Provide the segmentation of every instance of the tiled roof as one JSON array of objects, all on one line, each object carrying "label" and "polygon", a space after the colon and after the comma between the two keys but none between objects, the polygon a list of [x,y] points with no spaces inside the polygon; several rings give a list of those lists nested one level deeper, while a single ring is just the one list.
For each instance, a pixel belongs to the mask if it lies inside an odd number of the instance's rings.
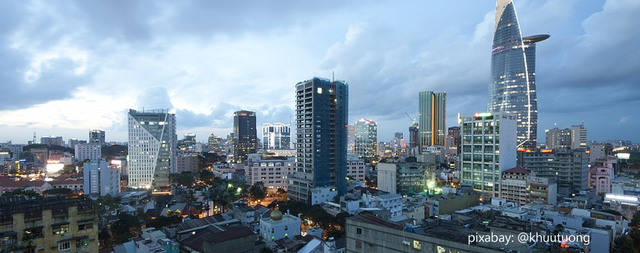
[{"label": "tiled roof", "polygon": [[516,167],[509,169],[503,172],[505,173],[509,172],[510,173],[525,174],[529,174],[530,172],[530,171],[525,169],[521,167]]}]

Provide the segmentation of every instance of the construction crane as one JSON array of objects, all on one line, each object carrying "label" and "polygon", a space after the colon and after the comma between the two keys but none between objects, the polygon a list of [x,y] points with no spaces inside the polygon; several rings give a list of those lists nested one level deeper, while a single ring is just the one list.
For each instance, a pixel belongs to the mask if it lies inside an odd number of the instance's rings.
[{"label": "construction crane", "polygon": [[411,119],[412,123],[412,125],[414,125],[415,127],[416,123],[415,119],[410,116],[407,112],[405,112],[407,116]]}]

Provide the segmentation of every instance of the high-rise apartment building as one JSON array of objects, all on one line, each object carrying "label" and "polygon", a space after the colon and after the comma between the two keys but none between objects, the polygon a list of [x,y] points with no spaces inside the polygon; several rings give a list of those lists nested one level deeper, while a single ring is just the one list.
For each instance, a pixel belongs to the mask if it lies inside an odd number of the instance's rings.
[{"label": "high-rise apartment building", "polygon": [[97,143],[101,146],[105,145],[105,131],[97,129],[92,129],[94,130],[90,130],[89,135],[89,143]]},{"label": "high-rise apartment building", "polygon": [[263,149],[290,149],[291,135],[291,129],[290,125],[285,124],[281,123],[269,124],[271,123],[265,123],[262,128],[262,140]]},{"label": "high-rise apartment building", "polygon": [[377,126],[376,122],[372,120],[368,120],[363,118],[355,122],[354,127],[354,142],[355,154],[360,158],[373,158],[377,157]]},{"label": "high-rise apartment building", "polygon": [[497,113],[476,113],[474,116],[462,116],[462,146],[461,157],[462,183],[471,184],[476,191],[481,191],[485,197],[500,197],[500,183],[502,172],[516,166],[516,116],[511,114]]},{"label": "high-rise apartment building", "polygon": [[587,129],[585,129],[583,125],[575,125],[570,128],[561,129],[557,128],[545,130],[546,138],[546,149],[586,149],[587,145]]},{"label": "high-rise apartment building", "polygon": [[522,38],[514,5],[511,0],[497,0],[491,63],[491,80],[489,88],[488,111],[508,113],[517,115],[517,146],[535,147],[537,140],[537,129],[538,117],[535,75],[535,43],[547,39],[549,35],[538,35]]},{"label": "high-rise apartment building", "polygon": [[450,136],[453,142],[453,143],[447,145],[451,147],[456,147],[457,153],[458,154],[460,153],[461,145],[461,141],[460,126],[454,126],[448,128],[448,136]]},{"label": "high-rise apartment building", "polygon": [[587,147],[587,129],[583,127],[585,126],[583,124],[581,125],[573,125],[571,128],[571,149],[586,149]]},{"label": "high-rise apartment building", "polygon": [[128,165],[129,167],[128,186],[134,188],[152,189],[155,193],[170,192],[171,188],[169,178],[170,173],[176,173],[176,154],[177,146],[176,123],[175,114],[169,113],[168,110],[159,109],[157,110],[149,110],[143,111],[129,110],[128,117]]},{"label": "high-rise apartment building", "polygon": [[419,110],[418,143],[420,153],[425,147],[432,146],[445,146],[446,126],[446,93],[435,93],[432,91],[419,92]]},{"label": "high-rise apartment building", "polygon": [[289,179],[288,195],[290,199],[306,202],[310,202],[312,189],[322,187],[334,187],[340,196],[346,192],[347,158],[348,92],[348,84],[344,81],[333,81],[316,77],[296,84],[296,172]]},{"label": "high-rise apartment building", "polygon": [[241,163],[245,161],[248,154],[256,153],[257,149],[257,141],[256,118],[255,112],[242,110],[240,111],[234,112],[234,135],[233,139],[234,149],[234,159],[236,163]]},{"label": "high-rise apartment building", "polygon": [[83,164],[83,185],[84,194],[94,199],[100,196],[110,195],[114,198],[120,191],[120,170],[117,166],[111,167],[107,161],[103,160],[92,160]]},{"label": "high-rise apartment building", "polygon": [[417,155],[414,153],[414,149],[418,147],[418,125],[417,123],[413,123],[412,126],[409,127],[409,147],[411,155]]},{"label": "high-rise apartment building", "polygon": [[355,126],[353,125],[348,125],[347,128],[347,152],[351,154],[354,154],[355,152]]}]

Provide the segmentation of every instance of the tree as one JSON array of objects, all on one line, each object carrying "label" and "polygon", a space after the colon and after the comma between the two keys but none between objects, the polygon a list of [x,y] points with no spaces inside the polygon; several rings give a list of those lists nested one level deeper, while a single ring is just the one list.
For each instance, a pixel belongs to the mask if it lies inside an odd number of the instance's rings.
[{"label": "tree", "polygon": [[640,226],[640,211],[637,211],[633,216],[631,220],[630,226],[633,228],[638,227],[639,224]]},{"label": "tree", "polygon": [[55,189],[50,189],[43,192],[43,196],[46,196],[50,194],[62,194],[67,196],[68,197],[72,195],[73,195],[73,190],[66,188],[53,188]]},{"label": "tree", "polygon": [[120,207],[120,201],[114,198],[109,195],[99,196],[97,200],[96,200],[98,208],[97,208],[99,220],[99,227],[104,229],[107,225],[107,217],[112,214],[118,212]]},{"label": "tree", "polygon": [[61,171],[60,174],[61,175],[69,177],[74,177],[78,173],[75,166],[71,165],[65,165]]},{"label": "tree", "polygon": [[266,197],[267,189],[267,187],[265,187],[263,182],[257,182],[249,188],[249,191],[250,197],[253,201],[262,200]]},{"label": "tree", "polygon": [[192,187],[194,182],[194,176],[190,173],[182,173],[178,174],[171,174],[172,181],[177,184],[177,185],[182,186]]},{"label": "tree", "polygon": [[624,253],[635,252],[634,246],[632,240],[626,236],[620,236],[614,240],[614,244],[613,248],[612,253]]},{"label": "tree", "polygon": [[10,192],[5,192],[7,193],[2,194],[2,196],[17,196],[21,195],[26,197],[29,198],[38,198],[42,196],[33,190],[31,190],[17,189]]},{"label": "tree", "polygon": [[124,213],[120,213],[118,216],[118,220],[112,224],[111,229],[114,236],[114,244],[121,244],[129,240],[129,238],[137,236],[140,230],[140,224],[136,216],[134,216]]}]

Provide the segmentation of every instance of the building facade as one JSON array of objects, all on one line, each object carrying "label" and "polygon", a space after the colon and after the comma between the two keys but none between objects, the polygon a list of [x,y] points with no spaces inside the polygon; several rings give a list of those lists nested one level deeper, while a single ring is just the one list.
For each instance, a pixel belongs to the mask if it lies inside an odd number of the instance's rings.
[{"label": "building facade", "polygon": [[84,195],[90,196],[90,197],[95,199],[99,196],[111,195],[114,198],[120,191],[120,171],[117,166],[110,166],[108,162],[104,160],[92,160],[83,164],[83,185]]},{"label": "building facade", "polygon": [[347,158],[348,92],[348,84],[344,81],[333,81],[326,79],[314,78],[296,84],[296,173],[289,180],[288,195],[290,199],[309,202],[310,192],[314,187],[335,187],[340,195],[346,192],[347,183],[346,179],[347,173]]},{"label": "building facade", "polygon": [[446,128],[446,92],[436,93],[432,91],[419,92],[419,111],[418,142],[420,153],[424,147],[433,146],[445,146]]},{"label": "building facade", "polygon": [[255,112],[242,110],[244,111],[240,111],[234,112],[234,136],[233,140],[234,146],[234,159],[236,163],[241,163],[245,161],[248,154],[256,153],[257,149],[257,140],[256,119]]},{"label": "building facade", "polygon": [[91,129],[89,133],[89,143],[97,143],[101,146],[105,145],[105,131],[97,129]]},{"label": "building facade", "polygon": [[295,170],[295,161],[294,157],[286,159],[263,159],[261,154],[250,154],[248,158],[248,162],[245,167],[245,171],[247,178],[247,182],[249,185],[253,185],[258,182],[263,182],[265,187],[269,189],[276,189],[281,188],[287,191],[288,185],[288,181],[289,175],[293,174]]},{"label": "building facade", "polygon": [[535,75],[535,61],[536,43],[547,39],[549,35],[538,35],[522,38],[514,5],[511,0],[497,0],[491,62],[491,81],[489,87],[488,112],[501,112],[517,115],[517,146],[535,147],[537,142],[537,131],[538,117]]},{"label": "building facade", "polygon": [[358,156],[354,154],[349,154],[347,158],[347,175],[350,179],[354,179],[358,181],[364,182],[366,174],[369,169],[370,165],[366,163],[364,159],[358,158]]},{"label": "building facade", "polygon": [[101,158],[101,147],[99,143],[87,143],[83,144],[79,144],[75,145],[75,160],[79,161],[92,160],[100,160]]},{"label": "building facade", "polygon": [[500,180],[503,171],[515,167],[516,163],[516,116],[511,114],[497,113],[478,113],[472,116],[466,116],[462,117],[462,140],[461,163],[461,182],[472,185],[476,191],[482,192],[485,197],[499,197],[500,191]]},{"label": "building facade", "polygon": [[435,163],[412,163],[379,163],[377,171],[378,175],[378,189],[384,191],[391,193],[403,194],[410,195],[432,191],[435,184]]},{"label": "building facade", "polygon": [[588,172],[589,174],[589,155],[585,150],[581,149],[574,150],[568,149],[559,149],[557,150],[542,150],[529,152],[523,151],[518,151],[518,166],[534,171],[538,177],[556,178],[557,182],[559,188],[567,188],[573,191],[587,190],[589,182]]},{"label": "building facade", "polygon": [[354,123],[354,142],[355,154],[360,158],[377,158],[377,124],[375,121],[362,118]]},{"label": "building facade", "polygon": [[98,224],[93,201],[82,196],[75,199],[71,199],[56,197],[50,197],[38,199],[29,199],[18,197],[0,197],[0,233],[2,240],[0,247],[0,252],[76,252],[83,253],[98,252]]},{"label": "building facade", "polygon": [[262,144],[264,150],[273,149],[290,149],[291,135],[291,126],[281,123],[269,124],[271,123],[265,123],[262,128]]},{"label": "building facade", "polygon": [[152,189],[153,192],[170,192],[171,189],[169,175],[176,172],[176,158],[177,142],[175,114],[169,113],[168,110],[159,109],[155,110],[142,111],[130,110],[128,114],[128,181],[128,186],[133,188]]}]

